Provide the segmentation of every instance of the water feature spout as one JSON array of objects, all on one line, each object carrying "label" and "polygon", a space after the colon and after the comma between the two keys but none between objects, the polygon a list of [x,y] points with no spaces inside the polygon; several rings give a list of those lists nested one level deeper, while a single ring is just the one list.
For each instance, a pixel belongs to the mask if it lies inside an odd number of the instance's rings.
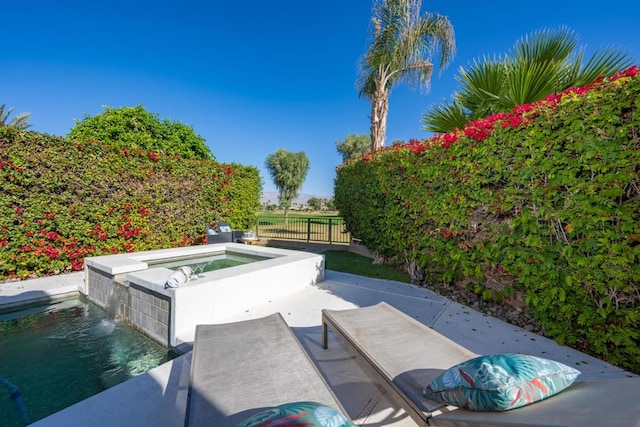
[{"label": "water feature spout", "polygon": [[26,406],[22,398],[22,396],[18,388],[12,383],[6,379],[0,376],[0,384],[4,384],[8,390],[21,422],[24,427],[30,424],[27,413]]},{"label": "water feature spout", "polygon": [[119,283],[117,286],[111,286],[107,304],[105,308],[109,319],[116,319],[120,313],[120,308],[121,304],[126,296],[128,292],[128,287]]}]

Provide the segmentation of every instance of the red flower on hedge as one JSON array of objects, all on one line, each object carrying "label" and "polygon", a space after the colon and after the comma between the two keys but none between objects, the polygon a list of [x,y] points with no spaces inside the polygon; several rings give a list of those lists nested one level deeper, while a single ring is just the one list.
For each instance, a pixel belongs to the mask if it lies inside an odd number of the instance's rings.
[{"label": "red flower on hedge", "polygon": [[640,73],[639,66],[635,65],[628,68],[627,69],[616,74],[609,79],[610,81],[614,81],[624,77],[635,77]]},{"label": "red flower on hedge", "polygon": [[92,236],[99,240],[106,240],[109,236],[108,231],[103,229],[102,230],[101,224],[96,224],[96,225],[88,234]]},{"label": "red flower on hedge", "polygon": [[51,259],[54,259],[59,257],[59,252],[56,248],[49,246],[48,245],[45,249],[45,255]]},{"label": "red flower on hedge", "polygon": [[520,115],[510,115],[506,120],[501,123],[502,128],[512,127],[510,128],[515,128],[521,125],[523,121],[523,117]]},{"label": "red flower on hedge", "polygon": [[446,133],[445,135],[444,133],[442,147],[446,149],[447,148],[448,148],[455,142],[459,139],[459,135],[455,133]]},{"label": "red flower on hedge", "polygon": [[139,206],[138,209],[138,211],[141,216],[145,216],[149,214],[149,209]]},{"label": "red flower on hedge", "polygon": [[83,269],[84,264],[83,260],[79,260],[75,259],[71,261],[71,269],[75,271],[78,271]]},{"label": "red flower on hedge", "polygon": [[490,122],[482,120],[477,120],[468,123],[465,127],[464,132],[466,136],[473,139],[477,141],[483,141],[488,138],[493,130],[493,122]]}]

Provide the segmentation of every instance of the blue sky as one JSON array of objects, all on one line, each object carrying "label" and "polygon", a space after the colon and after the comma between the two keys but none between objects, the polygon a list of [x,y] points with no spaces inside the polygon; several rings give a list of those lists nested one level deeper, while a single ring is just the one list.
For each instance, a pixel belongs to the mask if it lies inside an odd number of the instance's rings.
[{"label": "blue sky", "polygon": [[[280,148],[307,153],[311,166],[301,193],[332,196],[335,166],[342,162],[334,144],[350,133],[369,133],[369,103],[359,98],[355,84],[358,60],[367,47],[372,2],[368,0],[326,0],[315,2],[301,0],[189,1],[185,2],[120,0],[105,2],[33,0],[4,2],[0,16],[0,103],[31,114],[32,130],[55,135],[66,135],[74,125],[74,120],[103,112],[102,105],[114,107],[141,105],[161,118],[183,121],[204,137],[218,161],[254,165],[260,169],[266,191],[276,190],[263,164],[267,156]],[[391,94],[387,141],[429,137],[419,122],[424,111],[450,97],[457,88],[455,77],[459,68],[484,55],[505,54],[518,39],[539,29],[567,26],[575,31],[590,55],[597,47],[614,46],[629,52],[635,63],[640,64],[640,41],[637,35],[640,2],[624,0],[590,7],[581,1],[439,1],[424,1],[422,10],[443,14],[452,22],[456,33],[457,53],[455,60],[441,75],[434,75],[429,93],[411,90],[407,85],[397,86]]]}]

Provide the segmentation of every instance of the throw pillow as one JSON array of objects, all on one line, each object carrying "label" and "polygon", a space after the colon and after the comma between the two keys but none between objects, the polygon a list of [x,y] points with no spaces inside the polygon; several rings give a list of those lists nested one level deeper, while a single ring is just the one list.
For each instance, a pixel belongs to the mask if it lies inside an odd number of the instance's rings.
[{"label": "throw pillow", "polygon": [[518,354],[498,354],[481,356],[468,360],[445,371],[423,389],[424,396],[436,401],[476,411],[500,411],[514,409],[546,398],[562,391],[574,382],[580,371],[558,362],[538,357]]},{"label": "throw pillow", "polygon": [[259,412],[242,422],[238,427],[256,427],[267,426],[271,427],[282,426],[296,426],[321,427],[357,427],[354,423],[347,418],[339,411],[331,407],[315,402],[295,402],[285,404]]}]

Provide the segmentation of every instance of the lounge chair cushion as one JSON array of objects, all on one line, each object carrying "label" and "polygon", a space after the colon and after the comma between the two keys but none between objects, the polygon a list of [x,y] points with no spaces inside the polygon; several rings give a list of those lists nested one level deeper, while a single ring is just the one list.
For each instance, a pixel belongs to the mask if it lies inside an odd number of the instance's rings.
[{"label": "lounge chair cushion", "polygon": [[558,362],[538,357],[518,354],[501,354],[480,356],[459,364],[445,371],[424,388],[424,395],[428,398],[451,405],[475,411],[502,411],[517,408],[541,400],[560,392],[572,384],[580,373],[575,369]]},{"label": "lounge chair cushion", "polygon": [[297,426],[320,427],[357,427],[350,420],[343,416],[341,412],[331,407],[315,402],[295,402],[281,405],[260,412],[243,421],[238,427],[279,426]]}]

